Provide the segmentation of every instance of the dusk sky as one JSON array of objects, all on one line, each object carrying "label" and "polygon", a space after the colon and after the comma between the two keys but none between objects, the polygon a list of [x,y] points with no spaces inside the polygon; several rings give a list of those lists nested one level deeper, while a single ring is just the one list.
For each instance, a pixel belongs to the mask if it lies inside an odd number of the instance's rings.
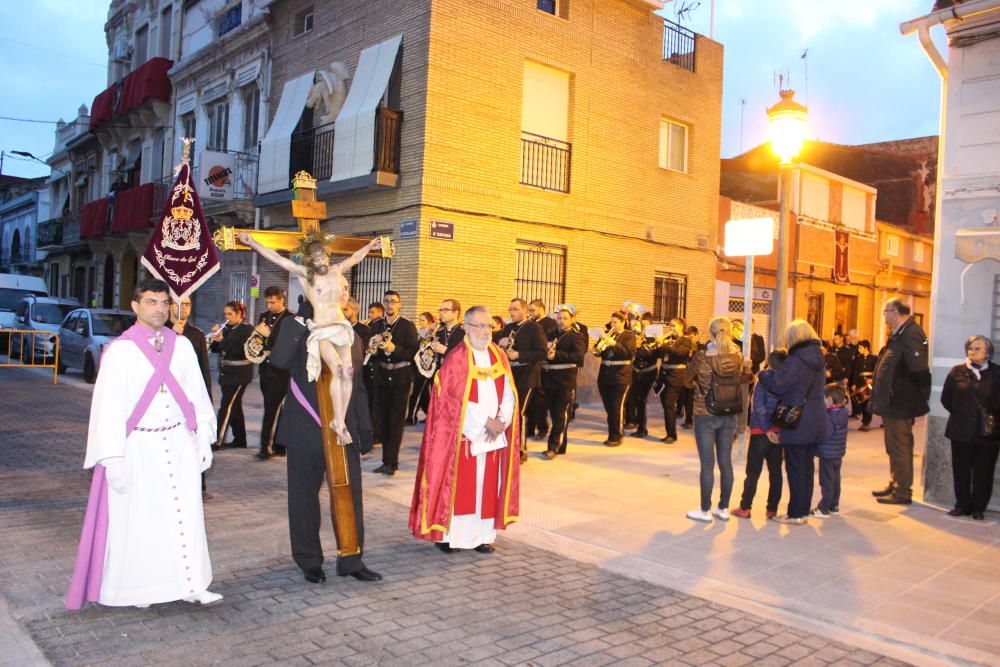
[{"label": "dusk sky", "polygon": [[[742,149],[748,150],[763,140],[766,123],[765,109],[778,100],[776,72],[788,72],[797,99],[809,106],[811,135],[825,141],[852,144],[937,134],[938,130],[940,81],[914,36],[902,37],[898,29],[900,22],[929,13],[933,0],[716,0],[714,38],[725,46],[722,157],[733,156],[741,151],[741,102],[743,98]],[[72,120],[81,102],[88,105],[106,85],[107,50],[103,28],[109,3],[105,0],[34,0],[22,3],[11,0],[0,3],[0,86],[4,92],[0,107],[0,116],[53,122],[49,124],[0,119],[0,149],[26,151],[44,159],[52,152],[56,119]],[[702,34],[709,35],[710,0],[675,0],[662,12],[670,19],[679,8],[693,7],[682,23]],[[3,174],[36,176],[48,174],[46,166],[8,154],[3,163]],[[945,56],[943,28],[931,31]],[[808,49],[807,60],[799,58]]]}]

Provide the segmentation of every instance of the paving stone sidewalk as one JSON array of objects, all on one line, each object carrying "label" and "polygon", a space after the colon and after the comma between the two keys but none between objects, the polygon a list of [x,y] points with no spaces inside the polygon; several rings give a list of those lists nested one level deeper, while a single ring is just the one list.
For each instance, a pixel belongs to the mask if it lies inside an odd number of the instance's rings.
[{"label": "paving stone sidewalk", "polygon": [[[367,565],[385,575],[385,581],[371,585],[332,575],[324,586],[305,583],[288,554],[284,467],[281,459],[258,463],[249,451],[222,451],[209,481],[215,497],[205,507],[215,575],[213,589],[226,595],[222,605],[204,610],[177,602],[145,610],[90,607],[72,614],[61,606],[72,570],[90,476],[81,470],[90,393],[50,383],[23,370],[0,374],[0,393],[7,398],[0,422],[0,588],[12,615],[52,664],[308,665],[312,664],[653,665],[904,664],[884,657],[711,602],[615,574],[501,537],[492,557],[469,552],[444,555],[406,533],[406,508],[370,493],[366,496]],[[322,531],[328,555],[335,549],[328,521]]]}]

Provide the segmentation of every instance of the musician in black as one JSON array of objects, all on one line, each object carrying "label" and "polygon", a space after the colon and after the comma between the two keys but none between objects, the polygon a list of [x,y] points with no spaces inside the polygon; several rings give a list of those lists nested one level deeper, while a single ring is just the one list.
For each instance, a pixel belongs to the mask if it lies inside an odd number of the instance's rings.
[{"label": "musician in black", "polygon": [[595,345],[595,354],[601,357],[601,364],[598,374],[597,384],[607,416],[608,438],[603,444],[610,447],[616,447],[622,445],[625,401],[632,381],[632,363],[636,348],[636,335],[626,328],[627,318],[625,312],[617,311],[611,315],[611,331]]},{"label": "musician in black", "polygon": [[548,446],[542,457],[552,460],[559,454],[565,454],[567,446],[567,428],[577,382],[578,369],[586,354],[588,340],[572,327],[573,314],[569,305],[562,305],[557,313],[557,335],[548,345],[546,361],[542,363],[541,382],[545,392],[547,406],[552,425],[548,435]]},{"label": "musician in black", "polygon": [[[376,359],[374,354],[370,356],[364,366],[363,378],[368,391],[369,403],[374,432],[374,439],[376,444],[382,443],[381,420],[378,415],[378,387],[376,381]],[[373,302],[368,305],[367,310],[368,318],[360,322],[368,328],[367,339],[370,340],[374,323],[384,318],[384,309],[381,302]]]},{"label": "musician in black", "polygon": [[286,307],[286,292],[282,287],[272,286],[265,290],[266,311],[260,315],[255,329],[264,339],[263,349],[268,355],[259,365],[259,378],[264,407],[261,429],[260,450],[256,456],[264,461],[272,454],[280,456],[285,456],[285,447],[273,441],[276,421],[287,392],[289,383],[289,372],[273,366],[269,356],[277,337],[277,332],[283,320],[290,315]]},{"label": "musician in black", "polygon": [[[242,404],[243,393],[253,377],[253,365],[245,356],[244,346],[254,329],[244,321],[245,311],[242,303],[235,301],[229,301],[224,308],[225,325],[220,328],[217,324],[210,332],[210,351],[220,353],[219,380],[222,394],[218,416],[218,433],[215,448],[220,449],[225,446],[247,448],[245,421]],[[233,440],[227,444],[223,441],[228,426],[232,428]]]},{"label": "musician in black", "polygon": [[870,403],[871,385],[878,357],[871,352],[871,343],[867,340],[860,340],[857,345],[857,351],[852,368],[853,375],[850,380],[852,404],[856,405],[862,421],[859,431],[869,431],[872,418],[872,413]]},{"label": "musician in black", "polygon": [[435,339],[431,346],[436,356],[436,365],[439,370],[446,355],[465,339],[465,332],[462,322],[461,306],[457,299],[447,299],[441,302],[439,309],[440,326],[435,334]]},{"label": "musician in black", "polygon": [[527,406],[531,404],[532,395],[541,382],[541,363],[545,357],[547,349],[544,331],[539,323],[528,317],[527,303],[522,298],[515,298],[510,302],[509,311],[512,321],[505,326],[499,345],[507,354],[510,360],[520,404],[520,415],[522,422],[520,449],[522,462],[527,460],[526,428],[524,428],[527,417]]},{"label": "musician in black", "polygon": [[429,404],[431,386],[430,381],[435,371],[434,356],[429,347],[434,338],[438,326],[434,315],[428,311],[418,314],[416,323],[418,338],[418,347],[414,357],[415,370],[414,377],[414,386],[409,398],[405,422],[411,425],[418,423],[417,414],[421,409],[426,417]]},{"label": "musician in black", "polygon": [[[678,409],[678,417],[683,413],[683,420],[682,427],[689,430],[693,428],[693,418],[694,390],[685,386],[681,391],[681,398],[679,403],[683,410]],[[695,326],[691,325],[686,328],[684,334],[692,341],[691,357],[697,352],[704,349],[704,345],[700,343],[699,336],[699,329]]]},{"label": "musician in black", "polygon": [[397,291],[385,291],[383,302],[385,316],[371,324],[372,339],[381,335],[384,340],[371,355],[375,371],[375,384],[377,392],[375,416],[380,422],[379,430],[382,436],[382,464],[372,472],[393,476],[398,468],[398,460],[409,396],[413,386],[413,359],[418,349],[419,339],[414,322],[400,316],[401,299]]},{"label": "musician in black", "polygon": [[[192,301],[189,296],[185,296],[171,304],[171,319],[167,321],[166,326],[171,328],[177,333],[186,337],[191,343],[195,351],[203,379],[211,401],[212,395],[212,385],[209,364],[209,351],[206,337],[202,330],[192,324],[189,318],[192,310]],[[203,497],[203,501],[211,499],[212,495],[207,492],[206,477],[204,471],[201,475],[201,485]]]},{"label": "musician in black", "polygon": [[369,327],[358,319],[360,310],[360,304],[354,297],[349,297],[343,310],[345,317],[351,324],[356,337],[360,338],[362,345],[362,350],[366,349],[371,335]]},{"label": "musician in black", "polygon": [[[527,406],[526,430],[528,436],[533,436],[539,440],[546,439],[549,430],[547,402],[543,384],[540,384],[533,393],[531,399],[531,405]],[[557,335],[557,325],[555,320],[548,315],[544,302],[540,299],[532,299],[528,305],[529,317],[541,326],[547,342],[554,340]]]},{"label": "musician in black", "polygon": [[[572,326],[583,338],[588,350],[590,347],[590,337],[588,327],[578,320],[575,307],[570,306],[572,314]],[[579,407],[577,400],[577,391],[574,387],[571,409],[570,407],[569,420],[570,422],[574,421],[576,416],[576,411]],[[584,361],[582,358],[578,364],[578,368],[584,368]]]},{"label": "musician in black", "polygon": [[652,387],[657,375],[657,362],[659,358],[659,342],[655,336],[648,335],[647,328],[653,323],[653,317],[651,313],[647,312],[641,315],[642,332],[637,336],[637,345],[632,367],[633,377],[632,387],[629,392],[627,410],[636,425],[636,430],[629,435],[642,438],[648,436],[647,425],[647,401],[649,392]]},{"label": "musician in black", "polygon": [[661,387],[660,395],[666,429],[666,436],[660,440],[668,445],[677,441],[676,419],[678,408],[684,385],[684,377],[693,347],[691,339],[684,334],[685,322],[680,318],[672,318],[667,326],[666,337],[660,346],[661,365],[657,384]]}]

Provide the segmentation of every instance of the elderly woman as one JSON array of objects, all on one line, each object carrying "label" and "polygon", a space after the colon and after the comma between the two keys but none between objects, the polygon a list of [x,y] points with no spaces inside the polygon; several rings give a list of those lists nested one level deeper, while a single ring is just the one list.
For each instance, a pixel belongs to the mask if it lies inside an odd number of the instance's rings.
[{"label": "elderly woman", "polygon": [[[951,440],[953,473],[956,505],[948,514],[952,516],[971,515],[973,519],[982,520],[991,497],[994,474],[1000,448],[1000,430],[995,426],[999,410],[1000,378],[990,360],[994,351],[993,343],[985,336],[977,335],[969,338],[965,343],[966,361],[950,370],[943,387],[941,401],[949,413],[945,434]],[[992,428],[987,424],[991,418],[994,424]]]},{"label": "elderly woman", "polygon": [[793,525],[807,524],[813,492],[815,466],[814,461],[819,443],[827,436],[827,423],[824,390],[826,383],[826,367],[820,339],[809,323],[798,318],[790,323],[784,333],[784,341],[788,351],[787,359],[780,368],[770,373],[761,375],[758,380],[765,389],[778,396],[781,403],[790,406],[802,406],[801,418],[796,427],[782,430],[779,438],[785,453],[785,463],[790,497],[787,514],[777,517],[777,521]]},{"label": "elderly woman", "polygon": [[[694,432],[700,463],[700,507],[687,513],[687,517],[695,521],[711,522],[714,518],[729,520],[729,504],[733,485],[732,446],[740,415],[746,413],[745,388],[751,377],[751,361],[744,358],[732,340],[730,319],[716,316],[709,324],[710,340],[705,350],[697,352],[685,371],[684,384],[694,391]],[[714,509],[711,505],[716,459],[720,474],[720,500]]]}]

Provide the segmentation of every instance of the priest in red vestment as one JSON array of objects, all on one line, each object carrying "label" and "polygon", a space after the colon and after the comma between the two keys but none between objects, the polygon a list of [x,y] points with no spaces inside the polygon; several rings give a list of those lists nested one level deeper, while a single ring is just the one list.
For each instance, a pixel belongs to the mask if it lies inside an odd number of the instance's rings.
[{"label": "priest in red vestment", "polygon": [[467,337],[448,354],[434,382],[419,460],[409,522],[410,530],[417,538],[435,542],[442,552],[451,552],[460,549],[474,549],[481,553],[491,553],[497,532],[518,519],[519,471],[518,431],[519,427],[517,397],[509,362],[506,356],[492,341],[492,319],[486,306],[474,306],[466,311],[464,321]]}]

